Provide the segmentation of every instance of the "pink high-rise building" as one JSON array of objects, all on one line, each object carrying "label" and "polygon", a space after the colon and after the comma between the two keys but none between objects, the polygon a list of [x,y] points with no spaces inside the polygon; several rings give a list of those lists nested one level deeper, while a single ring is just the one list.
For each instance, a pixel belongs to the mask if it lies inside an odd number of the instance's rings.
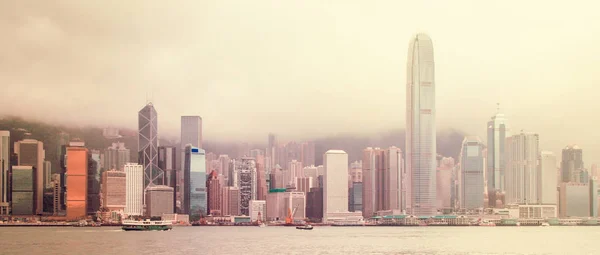
[{"label": "pink high-rise building", "polygon": [[296,187],[296,177],[302,177],[304,176],[302,162],[300,162],[296,160],[293,160],[288,163],[288,167],[284,172],[284,179],[286,186]]},{"label": "pink high-rise building", "polygon": [[222,187],[222,205],[221,207],[223,216],[224,215],[229,215],[236,216],[241,214],[240,197],[240,189],[236,187]]},{"label": "pink high-rise building", "polygon": [[302,156],[300,160],[303,164],[303,165],[307,166],[314,165],[315,163],[315,146],[314,142],[310,141],[302,143],[301,148],[301,152]]},{"label": "pink high-rise building", "polygon": [[313,182],[313,178],[311,177],[297,177],[296,180],[296,191],[300,192],[304,192],[306,195],[310,190],[310,188],[314,187]]},{"label": "pink high-rise building", "polygon": [[267,213],[266,218],[268,221],[272,221],[285,220],[286,214],[284,204],[284,196],[285,192],[272,192],[267,194],[266,207],[267,205]]},{"label": "pink high-rise building", "polygon": [[363,192],[363,217],[371,217],[378,211],[386,210],[403,209],[402,202],[402,178],[403,162],[400,149],[396,147],[391,147],[385,150],[378,148],[373,148],[369,147],[363,151],[362,170]]},{"label": "pink high-rise building", "polygon": [[436,186],[437,207],[440,209],[447,209],[452,207],[451,202],[451,191],[452,173],[454,169],[455,165],[455,160],[450,157],[445,157],[441,159],[441,160],[439,165],[436,170]]},{"label": "pink high-rise building", "polygon": [[265,156],[263,155],[256,155],[257,186],[257,199],[255,200],[266,200],[266,196],[268,191],[267,187],[266,178],[267,177],[265,171],[266,163]]},{"label": "pink high-rise building", "polygon": [[217,172],[213,170],[208,176],[207,183],[206,182],[207,195],[208,199],[207,203],[208,209],[207,207],[208,214],[213,215],[221,215],[222,210],[222,195],[221,184],[220,186],[221,181],[218,177]]}]

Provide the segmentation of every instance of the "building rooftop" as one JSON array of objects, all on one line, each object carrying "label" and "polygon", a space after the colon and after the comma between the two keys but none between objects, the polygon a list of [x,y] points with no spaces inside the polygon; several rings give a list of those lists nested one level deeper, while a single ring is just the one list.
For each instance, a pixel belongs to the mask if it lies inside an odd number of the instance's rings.
[{"label": "building rooftop", "polygon": [[329,150],[325,153],[328,154],[348,154],[345,151],[341,150]]}]

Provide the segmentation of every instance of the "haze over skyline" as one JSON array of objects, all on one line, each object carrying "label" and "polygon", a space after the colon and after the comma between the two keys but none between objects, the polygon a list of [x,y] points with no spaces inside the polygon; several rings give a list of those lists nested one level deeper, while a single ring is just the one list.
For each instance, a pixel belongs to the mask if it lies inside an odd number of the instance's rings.
[{"label": "haze over skyline", "polygon": [[166,3],[161,1],[99,2],[66,1],[61,3],[29,1],[0,2],[0,30],[4,35],[0,45],[0,115],[15,115],[56,123],[137,128],[137,112],[151,99],[158,113],[159,135],[179,137],[180,115],[201,115],[207,140],[266,141],[266,133],[273,132],[285,137],[321,136],[338,133],[366,133],[405,128],[406,68],[407,47],[411,36],[421,31],[431,35],[435,49],[437,122],[438,132],[451,127],[485,139],[487,121],[496,113],[496,103],[500,103],[513,133],[523,130],[540,134],[540,149],[559,153],[567,144],[578,144],[583,150],[585,166],[600,161],[599,104],[600,78],[597,72],[600,55],[600,19],[597,14],[598,4],[591,1],[573,1],[563,5],[539,1],[510,1],[496,2],[458,1],[448,2],[426,1],[403,3],[395,1],[364,2],[360,1],[305,1],[299,2],[257,1],[183,1]]}]

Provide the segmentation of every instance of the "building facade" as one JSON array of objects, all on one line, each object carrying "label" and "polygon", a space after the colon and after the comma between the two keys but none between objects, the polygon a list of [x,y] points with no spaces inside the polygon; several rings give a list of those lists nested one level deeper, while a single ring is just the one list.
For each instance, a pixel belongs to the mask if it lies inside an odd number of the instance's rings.
[{"label": "building facade", "polygon": [[207,206],[207,210],[208,214],[213,215],[221,215],[222,209],[222,194],[220,182],[216,171],[212,171],[209,175],[206,184],[208,200]]},{"label": "building facade", "polygon": [[139,125],[138,138],[138,163],[144,167],[144,186],[145,188],[151,185],[164,185],[164,171],[158,167],[158,136],[157,113],[152,103],[149,103],[138,112],[138,121]]},{"label": "building facade", "polygon": [[111,211],[124,211],[126,204],[126,195],[127,191],[126,186],[126,173],[123,171],[104,171],[102,174],[102,193],[103,207]]},{"label": "building facade", "polygon": [[436,168],[436,190],[437,208],[441,210],[450,210],[452,207],[451,200],[452,178],[452,173],[455,167],[455,162],[454,158],[450,157],[441,157],[438,164]]},{"label": "building facade", "polygon": [[35,204],[34,196],[35,184],[34,180],[36,175],[32,166],[12,166],[12,181],[12,215],[32,215],[36,214],[35,209],[36,205]]},{"label": "building facade", "polygon": [[436,201],[436,123],[435,92],[435,71],[433,45],[430,37],[424,34],[419,34],[411,39],[409,46],[407,69],[407,78],[406,136],[406,160],[407,174],[411,177],[407,185],[411,185],[407,189],[407,206],[410,212],[416,215],[433,215],[437,214]]},{"label": "building facade", "polygon": [[582,149],[576,145],[570,145],[562,150],[562,159],[561,166],[562,182],[582,182],[581,174],[584,170],[584,165],[582,153]]},{"label": "building facade", "polygon": [[251,204],[250,209],[250,214],[251,220],[252,222],[259,221],[265,221],[266,217],[267,210],[266,205],[266,200],[252,200],[250,204]]},{"label": "building facade", "polygon": [[363,217],[371,217],[378,211],[385,210],[400,209],[402,206],[402,173],[404,163],[402,157],[401,150],[396,147],[391,147],[387,149],[373,148],[369,147],[363,151],[362,168],[362,207]]},{"label": "building facade", "polygon": [[466,137],[463,141],[460,156],[460,170],[459,203],[461,209],[475,209],[484,208],[484,172],[486,168],[484,158],[484,146],[479,137]]},{"label": "building facade", "polygon": [[594,181],[589,183],[571,182],[564,182],[560,184],[559,213],[559,217],[563,218],[570,217],[597,217],[597,201],[598,197],[597,190],[597,186]]},{"label": "building facade", "polygon": [[240,190],[240,211],[242,215],[249,216],[250,204],[250,200],[256,200],[257,190],[257,177],[255,159],[248,157],[243,157],[240,162],[236,167],[239,178],[238,186]]},{"label": "building facade", "polygon": [[84,146],[84,142],[71,142],[66,149],[66,185],[67,189],[66,196],[66,206],[67,220],[79,220],[85,218],[87,214],[87,203],[88,181],[88,151]]},{"label": "building facade", "polygon": [[124,143],[118,142],[114,143],[104,151],[104,169],[109,170],[115,169],[122,171],[124,170],[124,165],[131,162],[130,155],[130,150],[126,148]]},{"label": "building facade", "polygon": [[17,154],[17,165],[22,166],[32,166],[34,173],[34,192],[35,214],[41,214],[43,210],[44,177],[43,171],[44,167],[45,152],[43,148],[43,142],[32,139],[26,139],[14,143],[14,153]]},{"label": "building facade", "polygon": [[205,151],[199,148],[194,147],[188,144],[185,149],[184,166],[184,200],[183,204],[184,212],[190,215],[191,218],[199,218],[200,216],[207,215],[207,203],[206,180],[206,174]]},{"label": "building facade", "polygon": [[506,154],[505,186],[506,192],[505,197],[506,205],[513,204],[540,204],[538,190],[539,177],[537,162],[539,151],[539,137],[537,134],[525,133],[520,133],[507,138],[506,141]]},{"label": "building facade", "polygon": [[164,171],[165,175],[164,181],[166,186],[172,187],[174,190],[174,196],[173,200],[175,201],[173,206],[176,213],[177,211],[177,194],[181,192],[178,188],[177,181],[177,152],[176,147],[172,146],[158,146],[158,166]]},{"label": "building facade", "polygon": [[181,116],[181,141],[182,149],[184,149],[188,144],[194,147],[202,148],[202,118],[199,116]]},{"label": "building facade", "polygon": [[146,211],[145,215],[149,217],[161,217],[165,214],[173,214],[173,188],[163,185],[154,185],[146,188],[146,195],[145,199],[146,203]]},{"label": "building facade", "polygon": [[0,215],[8,215],[10,210],[8,196],[9,192],[11,192],[9,189],[9,172],[11,164],[10,155],[11,157],[10,146],[10,132],[6,131],[0,130]]},{"label": "building facade", "polygon": [[539,164],[539,171],[541,184],[540,182],[538,186],[540,196],[541,204],[547,204],[558,205],[557,200],[558,196],[557,191],[557,168],[556,157],[552,152],[548,151],[543,151],[540,153]]},{"label": "building facade", "polygon": [[144,188],[143,184],[144,176],[144,169],[142,165],[131,163],[127,163],[124,167],[125,172],[126,176],[126,199],[125,214],[132,216],[138,216],[143,215],[143,200]]},{"label": "building facade", "polygon": [[510,132],[507,121],[504,114],[497,112],[488,123],[487,134],[487,170],[486,174],[487,180],[488,203],[487,207],[495,208],[498,201],[498,194],[505,192],[505,182],[506,157],[505,155],[506,151],[505,146],[506,138],[510,136]]},{"label": "building facade", "polygon": [[222,187],[222,215],[227,215],[236,216],[241,215],[240,200],[240,189],[237,187],[231,187],[227,186],[229,187]]},{"label": "building facade", "polygon": [[324,155],[324,171],[325,173],[323,179],[323,221],[327,223],[328,213],[344,212],[348,212],[348,154],[341,150],[329,150]]}]

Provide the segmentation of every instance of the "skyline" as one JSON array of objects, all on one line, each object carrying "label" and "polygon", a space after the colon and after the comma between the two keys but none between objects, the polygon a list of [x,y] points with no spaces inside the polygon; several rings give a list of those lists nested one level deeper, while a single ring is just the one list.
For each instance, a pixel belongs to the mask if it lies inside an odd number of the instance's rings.
[{"label": "skyline", "polygon": [[[403,46],[415,32],[425,31],[436,40],[436,74],[439,129],[453,128],[486,139],[486,122],[495,114],[497,102],[509,121],[513,134],[522,129],[540,134],[540,149],[553,151],[557,156],[568,144],[577,144],[582,148],[586,167],[600,160],[600,133],[594,132],[597,122],[594,117],[600,106],[595,100],[599,78],[593,71],[600,60],[599,36],[588,31],[599,31],[600,23],[592,8],[582,8],[577,4],[562,6],[544,2],[545,11],[531,19],[528,15],[540,5],[535,2],[519,3],[519,8],[512,8],[516,1],[488,4],[466,1],[436,4],[383,2],[378,5],[343,2],[321,3],[248,3],[233,1],[160,6],[153,2],[136,14],[137,3],[115,5],[45,4],[27,5],[25,0],[0,9],[0,28],[6,31],[8,40],[0,42],[0,54],[6,61],[0,63],[0,84],[13,93],[1,95],[0,113],[60,123],[135,128],[137,120],[132,113],[143,107],[147,97],[155,103],[159,117],[159,136],[178,136],[181,115],[202,115],[206,140],[220,140],[248,138],[259,141],[269,132],[291,137],[324,136],[339,133],[367,133],[405,128],[403,107],[406,53]],[[422,21],[418,27],[408,22],[422,12],[429,12],[435,19]],[[152,7],[160,8],[162,13],[152,13]],[[244,23],[235,22],[237,16],[243,17]],[[242,125],[248,136],[239,133]],[[33,104],[39,107],[14,107]],[[197,16],[197,9],[207,12]],[[84,20],[81,13],[90,14]]]}]

